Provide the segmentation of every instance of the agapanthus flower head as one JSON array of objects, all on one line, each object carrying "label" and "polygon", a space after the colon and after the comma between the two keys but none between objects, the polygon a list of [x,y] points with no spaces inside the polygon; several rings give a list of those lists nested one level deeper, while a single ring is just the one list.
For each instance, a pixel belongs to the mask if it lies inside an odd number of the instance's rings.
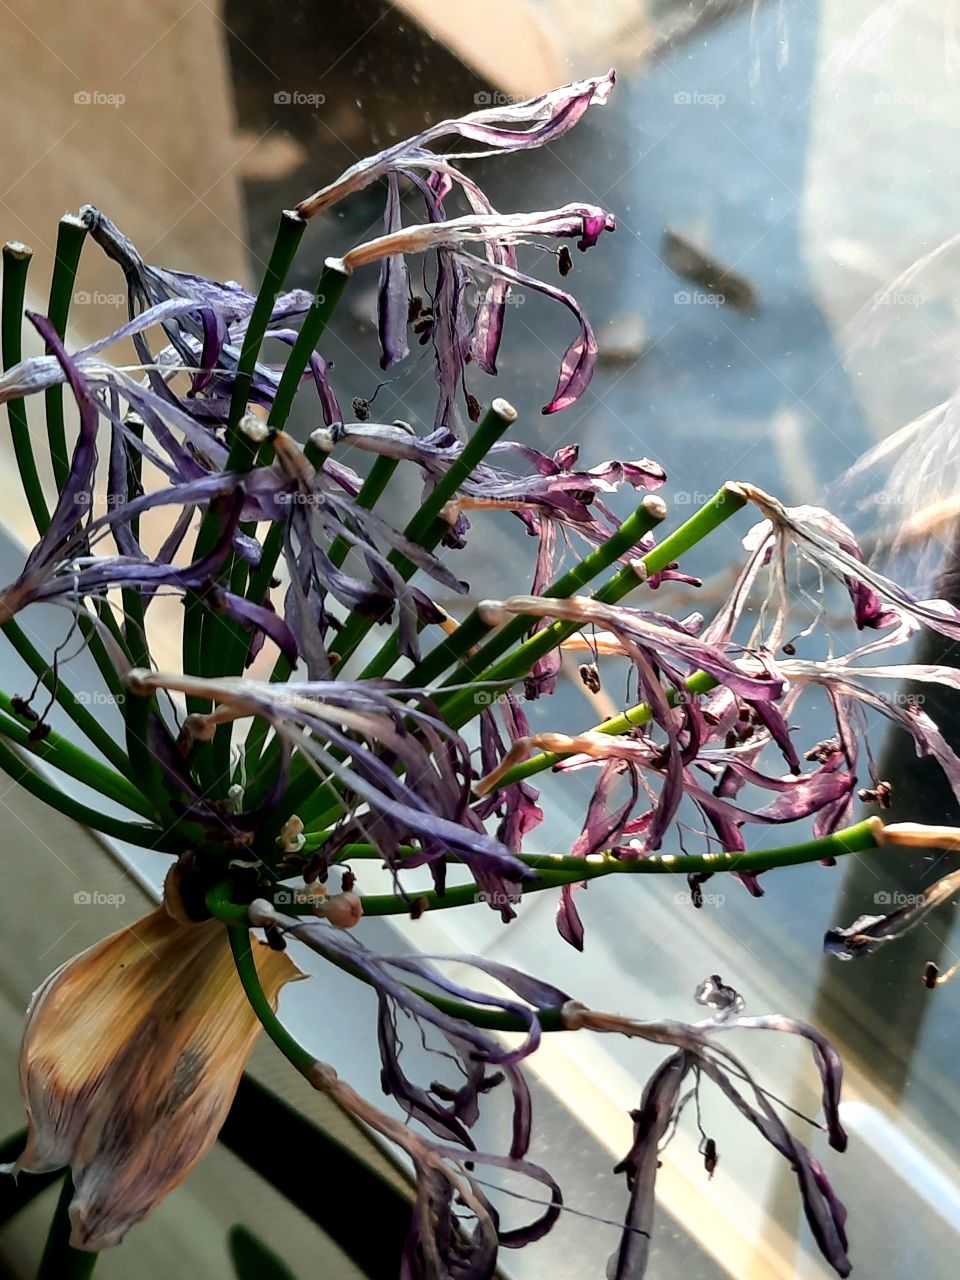
[{"label": "agapanthus flower head", "polygon": [[[709,1081],[792,1167],[815,1241],[840,1276],[849,1273],[843,1209],[816,1157],[788,1130],[775,1098],[725,1046],[729,1032],[789,1033],[809,1046],[820,1078],[825,1136],[842,1151],[839,1057],[817,1029],[779,1015],[746,1017],[742,996],[716,972],[697,988],[700,1022],[641,1021],[584,1007],[554,985],[487,958],[385,953],[370,946],[369,919],[484,903],[509,926],[532,893],[553,892],[561,939],[589,955],[580,891],[595,876],[686,872],[694,910],[711,875],[733,873],[756,898],[773,867],[892,844],[960,847],[960,835],[852,820],[855,801],[891,802],[867,735],[878,716],[910,733],[920,754],[936,758],[960,800],[960,760],[932,714],[888,690],[906,680],[960,690],[960,675],[943,664],[881,663],[923,626],[960,639],[960,611],[940,599],[918,599],[875,570],[848,527],[820,506],[788,507],[751,484],[731,482],[662,538],[664,469],[652,458],[601,459],[571,443],[527,445],[507,400],[482,397],[475,376],[496,374],[510,290],[533,290],[565,306],[577,324],[545,413],[567,409],[586,391],[598,357],[595,333],[565,284],[576,257],[616,228],[613,214],[592,202],[501,214],[459,162],[553,143],[612,92],[613,73],[444,122],[356,164],[282,218],[261,292],[150,264],[106,215],[88,205],[66,227],[88,235],[124,273],[129,319],[112,333],[77,350],[51,318],[29,315],[47,349],[0,374],[39,539],[0,598],[0,624],[36,680],[0,705],[0,766],[56,806],[58,794],[28,753],[107,798],[109,813],[71,799],[61,807],[102,831],[177,857],[163,907],[68,963],[39,990],[28,1015],[20,1073],[32,1130],[18,1169],[72,1168],[74,1243],[91,1250],[114,1243],[183,1177],[215,1140],[260,1025],[305,1078],[406,1153],[418,1175],[412,1227],[403,1252],[403,1280],[490,1280],[500,1251],[539,1239],[564,1210],[557,1180],[531,1160],[533,1115],[525,1067],[547,1033],[616,1034],[662,1046],[668,1054],[639,1095],[625,1172],[630,1202],[610,1277],[635,1280],[647,1269],[657,1172],[686,1107]],[[278,997],[301,947],[374,989],[382,1086],[396,1113],[377,1109],[301,1046],[278,1016]],[[375,422],[370,387],[348,387],[324,352],[336,302],[355,274],[377,265],[381,366],[393,370],[418,343],[433,346],[438,404],[430,426]],[[335,248],[313,293],[282,288],[307,219],[374,182],[385,188],[383,234]],[[24,637],[16,617],[42,602],[70,610],[68,641],[87,646],[125,720],[122,744],[61,683],[65,640],[49,665]],[[463,548],[500,515],[520,522],[532,554],[504,600],[465,580]],[[711,616],[692,558],[698,543],[750,502],[762,518],[744,539],[745,560]],[[832,931],[828,945],[842,955],[864,954],[909,929],[960,885],[954,872],[906,910]],[[590,779],[584,814],[561,851],[532,850],[551,800],[531,779],[548,771]],[[29,423],[42,391],[53,429],[66,392],[78,414],[74,440],[54,458],[54,502],[31,477]],[[506,1229],[485,1173],[531,1178],[541,1209],[526,1226]],[[32,706],[43,687],[99,753],[89,757]],[[480,1119],[503,1105],[510,1133],[501,1150],[477,1151]],[[812,841],[751,850],[749,832],[797,824]],[[573,698],[524,708],[568,675],[594,715],[571,717]],[[544,282],[520,267],[528,248],[556,267],[561,284]],[[390,893],[365,894],[363,859],[381,864]],[[708,1177],[723,1154],[703,1128],[700,1147]],[[288,422],[298,395],[314,415],[302,435]],[[137,362],[113,364],[107,350],[130,339]],[[415,501],[396,483],[397,467],[414,472]],[[434,145],[459,137],[478,150],[440,153]],[[420,1079],[420,1056],[436,1054],[437,1079]],[[5,304],[4,354],[17,347]],[[837,627],[824,601],[844,601]]]}]

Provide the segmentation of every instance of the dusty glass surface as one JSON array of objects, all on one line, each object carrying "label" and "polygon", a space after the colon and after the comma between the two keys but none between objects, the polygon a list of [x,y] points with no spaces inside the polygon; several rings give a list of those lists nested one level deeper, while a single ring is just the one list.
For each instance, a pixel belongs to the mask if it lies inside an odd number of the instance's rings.
[{"label": "dusty glass surface", "polygon": [[[520,437],[550,451],[578,439],[589,464],[613,455],[653,456],[667,467],[671,520],[682,519],[726,478],[749,479],[792,502],[831,502],[879,542],[902,508],[860,510],[857,493],[830,487],[864,450],[955,392],[960,251],[921,261],[958,232],[960,97],[954,5],[902,0],[611,6],[595,24],[573,4],[498,5],[486,24],[469,7],[439,16],[430,5],[282,5],[231,0],[223,5],[114,6],[109,57],[58,6],[5,5],[10,74],[30,73],[49,90],[34,115],[20,114],[5,137],[4,232],[43,244],[61,208],[92,200],[132,232],[151,261],[254,281],[269,249],[277,213],[361,155],[496,95],[534,93],[552,69],[560,80],[617,66],[621,81],[611,103],[555,149],[487,164],[485,188],[496,207],[534,210],[582,197],[614,211],[619,227],[579,270],[578,295],[599,330],[602,363],[587,394],[568,415],[541,418],[568,335],[563,316],[532,296],[515,295],[497,388],[520,409]],[[922,961],[957,959],[953,908],[940,909],[905,947],[852,966],[820,954],[824,929],[889,905],[944,872],[946,865],[899,852],[833,867],[802,866],[768,877],[761,901],[724,882],[697,913],[684,887],[658,877],[595,884],[582,897],[588,944],[582,961],[556,936],[550,895],[542,895],[505,931],[479,906],[410,925],[377,924],[369,938],[397,929],[406,946],[479,952],[532,967],[595,1004],[657,1016],[696,1017],[692,990],[714,971],[743,992],[752,1013],[776,1009],[823,1024],[845,1053],[850,1152],[831,1167],[850,1212],[851,1255],[859,1275],[952,1277],[960,1227],[958,1043],[955,991],[924,992],[917,976]],[[571,1211],[538,1249],[504,1260],[509,1274],[597,1275],[615,1243],[621,1192],[602,1179],[630,1139],[627,1115],[656,1057],[637,1045],[560,1044],[534,1062],[542,1124],[532,1154],[558,1173]],[[653,1276],[825,1276],[783,1170],[731,1125],[720,1103],[711,1116],[724,1157],[708,1183],[692,1136],[681,1133],[665,1157]],[[374,396],[380,420],[432,421],[435,382],[428,352],[395,378],[378,370],[373,285],[352,295],[325,340],[342,398]],[[373,998],[330,975],[291,990],[283,1006],[361,1090],[378,1093]],[[312,226],[292,284],[310,287],[322,261],[380,225],[380,198],[365,195]],[[887,749],[897,817],[957,822],[956,804],[934,773],[901,746]],[[668,230],[695,244],[748,281],[748,304],[740,307],[669,269]],[[672,604],[718,601],[745,517],[699,548],[689,569],[705,578],[703,590],[669,587]],[[525,534],[494,520],[464,554],[479,559],[490,591],[511,590]],[[545,781],[544,849],[569,848],[580,818],[566,782]],[[810,1106],[809,1079],[790,1047],[764,1048],[779,1057],[789,1103]],[[597,717],[572,680],[531,719]],[[90,312],[116,309],[108,273],[89,281]],[[338,1010],[335,1046],[316,1028],[317,1005]],[[776,832],[755,831],[753,847],[777,844]],[[136,853],[136,865],[149,879],[162,869]],[[940,438],[947,485],[950,435]]]}]

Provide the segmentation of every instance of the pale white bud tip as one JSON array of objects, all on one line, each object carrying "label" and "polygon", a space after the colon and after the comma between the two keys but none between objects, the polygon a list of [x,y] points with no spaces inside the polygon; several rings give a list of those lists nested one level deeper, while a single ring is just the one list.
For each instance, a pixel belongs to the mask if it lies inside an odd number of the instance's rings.
[{"label": "pale white bud tip", "polygon": [[313,444],[324,453],[329,453],[333,451],[334,447],[333,433],[326,427],[320,427],[311,433],[310,439]]},{"label": "pale white bud tip", "polygon": [[641,505],[650,516],[658,520],[662,520],[666,518],[667,512],[667,507],[665,501],[660,496],[653,494],[649,494],[644,497]]},{"label": "pale white bud tip", "polygon": [[256,444],[263,444],[270,436],[271,430],[264,421],[252,412],[247,412],[242,417],[239,424],[240,431]]},{"label": "pale white bud tip", "polygon": [[514,422],[518,416],[517,411],[509,402],[502,398],[497,397],[493,400],[491,406],[492,410],[500,417],[508,422]]}]

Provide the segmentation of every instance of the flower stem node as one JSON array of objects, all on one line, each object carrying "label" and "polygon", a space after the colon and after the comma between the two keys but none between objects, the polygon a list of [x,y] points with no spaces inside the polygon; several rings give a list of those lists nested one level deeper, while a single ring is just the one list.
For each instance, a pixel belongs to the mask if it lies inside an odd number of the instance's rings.
[{"label": "flower stem node", "polygon": [[332,453],[335,446],[335,439],[333,431],[329,428],[325,427],[320,427],[312,432],[310,436],[310,440],[313,445],[323,453],[327,454]]},{"label": "flower stem node", "polygon": [[587,1006],[580,1001],[568,1000],[563,1005],[560,1012],[561,1025],[568,1030],[579,1030],[585,1025],[584,1016],[587,1011]]},{"label": "flower stem node", "polygon": [[153,673],[145,668],[132,668],[124,674],[122,678],[125,689],[136,697],[151,697],[156,687],[153,681]]},{"label": "flower stem node", "polygon": [[247,411],[242,417],[239,424],[239,430],[249,439],[258,445],[268,442],[274,434],[274,430],[252,411]]},{"label": "flower stem node", "polygon": [[496,600],[484,600],[477,605],[477,612],[481,622],[488,627],[498,627],[506,624],[513,616],[511,612],[504,608],[501,602]]}]

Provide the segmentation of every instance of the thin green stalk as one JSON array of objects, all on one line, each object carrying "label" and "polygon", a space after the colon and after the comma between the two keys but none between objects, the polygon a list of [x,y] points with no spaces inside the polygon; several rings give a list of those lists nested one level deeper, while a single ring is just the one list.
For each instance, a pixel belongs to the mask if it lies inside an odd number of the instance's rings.
[{"label": "thin green stalk", "polygon": [[296,212],[285,210],[281,216],[274,244],[247,327],[240,353],[228,417],[228,429],[232,442],[237,436],[236,429],[246,409],[258,357],[277,297],[282,290],[306,227],[306,222]]},{"label": "thin green stalk", "polygon": [[222,887],[208,895],[208,905],[213,915],[227,923],[228,936],[238,975],[249,1002],[268,1035],[284,1056],[303,1074],[309,1079],[317,1061],[285,1028],[275,1013],[261,985],[255,965],[247,920],[246,908],[241,908],[239,916],[227,897]]},{"label": "thin green stalk", "polygon": [[[519,855],[519,859],[538,874],[522,884],[523,895],[612,875],[699,875],[738,872],[761,872],[859,853],[878,847],[882,842],[883,825],[880,819],[872,817],[825,837],[765,850],[720,852],[708,854],[647,854],[621,858],[605,852],[586,859],[556,854]],[[363,916],[404,915],[415,907],[418,912],[456,907],[487,900],[480,886],[471,882],[447,888],[442,895],[434,891],[412,892],[405,898],[397,894],[363,895]],[[364,858],[379,859],[381,854],[371,845],[345,845],[338,859],[343,862]],[[311,906],[282,903],[280,909],[290,915],[311,914]]]},{"label": "thin green stalk", "polygon": [[[213,915],[225,923],[229,930],[230,942],[241,983],[253,1009],[269,1037],[291,1063],[312,1083],[317,1059],[288,1032],[273,1010],[261,986],[250,946],[247,907],[234,904],[229,899],[228,887],[221,884],[207,895],[207,905]],[[403,984],[411,991],[444,1012],[477,1026],[493,1030],[525,1032],[529,1030],[527,1022],[518,1015],[482,1006],[475,1006],[408,984]],[[543,1031],[567,1030],[560,1009],[536,1009]],[[347,960],[333,955],[327,957],[337,967],[371,985],[371,979]]]},{"label": "thin green stalk", "polygon": [[168,847],[167,832],[158,827],[131,823],[102,813],[66,795],[10,748],[0,735],[0,769],[31,794],[55,810],[89,828],[139,846],[166,851],[177,851]]},{"label": "thin green stalk", "polygon": [[[369,472],[362,485],[356,499],[356,505],[367,510],[373,509],[386,488],[398,465],[398,460],[384,455],[378,455],[374,461]],[[349,543],[344,537],[337,537],[331,545],[329,558],[336,567],[341,567],[349,551]]]},{"label": "thin green stalk", "polygon": [[99,1255],[95,1252],[77,1250],[69,1244],[71,1229],[69,1207],[75,1192],[71,1176],[68,1171],[64,1176],[61,1191],[37,1274],[37,1280],[85,1280],[92,1275]]},{"label": "thin green stalk", "polygon": [[[433,681],[454,662],[463,659],[463,665],[450,679],[459,682],[471,679],[472,673],[498,657],[514,644],[521,642],[532,624],[532,619],[519,617],[509,621],[478,653],[468,656],[468,652],[492,630],[475,608],[462,625],[409,672],[403,682],[414,687],[423,687]],[[549,598],[569,598],[629,551],[663,519],[660,499],[648,496],[610,538],[545,588],[542,594]],[[363,672],[364,676],[384,673],[368,669]]]},{"label": "thin green stalk", "polygon": [[90,756],[67,739],[53,731],[37,743],[30,741],[30,725],[17,720],[14,706],[5,693],[0,693],[0,727],[0,732],[17,746],[35,755],[40,759],[143,817],[150,819],[155,818],[155,809],[148,799],[127,779],[106,765]]},{"label": "thin green stalk", "polygon": [[336,259],[327,259],[316,286],[312,305],[304,319],[290,354],[284,366],[280,381],[267,421],[269,427],[279,430],[285,427],[297,391],[310,359],[339,302],[350,276]]},{"label": "thin green stalk", "polygon": [[[304,373],[319,341],[336,308],[350,275],[336,260],[330,259],[325,264],[317,283],[312,304],[302,323],[296,340],[285,364],[267,421],[268,428],[279,430],[285,426]],[[197,654],[200,675],[234,674],[241,670],[249,640],[243,629],[206,612],[198,619],[199,646]],[[229,764],[233,725],[222,725],[217,732],[213,751],[214,784],[229,780]],[[236,431],[227,466],[240,471],[254,464],[259,447],[241,431]],[[261,555],[261,573],[272,574],[283,542],[278,539],[271,547],[271,556]],[[219,651],[222,655],[219,662],[215,654]]]},{"label": "thin green stalk", "polygon": [[[724,486],[717,494],[683,525],[639,561],[649,576],[662,571],[744,506],[745,498]],[[480,671],[484,659],[483,650],[470,661],[474,681],[492,684],[511,684],[525,676],[537,661],[544,657],[580,628],[577,622],[558,621],[542,629],[499,661]],[[481,711],[486,704],[478,701],[475,689],[461,689],[440,703],[446,722],[454,728],[460,728]],[[625,566],[595,592],[592,599],[603,604],[616,604],[637,585],[637,574],[631,566]]]},{"label": "thin green stalk", "polygon": [[[251,465],[256,451],[252,441],[238,429],[246,409],[258,357],[278,293],[282,290],[306,226],[305,222],[296,212],[284,211],[281,216],[273,248],[248,323],[240,353],[228,416],[228,433],[230,448],[227,466],[239,471]],[[182,642],[184,671],[193,674],[203,674],[202,623],[205,611],[202,598],[191,593],[186,599]],[[217,529],[215,514],[209,510],[202,520],[195,551],[197,559],[208,553],[216,542]],[[190,710],[201,712],[204,708],[202,700],[194,700]]]},{"label": "thin green stalk", "polygon": [[[441,517],[441,511],[505,431],[516,419],[516,410],[504,399],[496,399],[465,444],[459,456],[439,479],[403,531],[405,538],[430,552],[438,545],[448,527]],[[374,619],[353,613],[337,640],[337,651],[341,667],[348,661],[374,624]],[[387,558],[406,581],[413,575],[416,566],[405,556],[394,549]]]},{"label": "thin green stalk", "polygon": [[[32,249],[19,242],[11,242],[3,245],[2,319],[0,323],[0,350],[4,372],[22,360],[22,326],[28,269],[32,258]],[[7,409],[17,467],[25,495],[38,533],[43,534],[49,525],[50,518],[33,450],[25,401],[21,398],[7,402]]]},{"label": "thin green stalk", "polygon": [[[697,870],[759,871],[871,850],[882,840],[883,823],[873,817],[820,840],[747,855],[737,853],[713,855],[713,861],[685,855],[650,859],[661,864],[657,869],[662,873],[693,872]],[[265,1030],[281,1051],[309,1080],[317,1060],[287,1032],[272,1009],[259,982],[249,944],[247,907],[231,903],[227,886],[220,886],[209,894],[206,902],[213,915],[228,925],[232,949],[244,989]],[[527,1024],[517,1015],[464,1002],[407,984],[408,989],[443,1011],[477,1027],[500,1031],[527,1031]],[[543,1031],[569,1031],[560,1009],[535,1009]],[[328,956],[333,964],[370,985],[371,979],[345,959]],[[611,874],[614,869],[589,871],[600,864],[589,863],[576,868],[576,880]],[[472,885],[459,888],[471,902],[476,900],[476,887]],[[386,914],[366,909],[378,901],[377,897],[364,897],[365,914]],[[641,864],[645,858],[619,862],[615,870],[627,870],[629,863]],[[557,879],[545,889],[565,882]],[[403,904],[403,911],[409,912],[409,904]],[[639,864],[629,869],[640,870]],[[568,863],[577,859],[561,859]],[[694,866],[706,861],[706,866]]]},{"label": "thin green stalk", "polygon": [[131,764],[126,754],[112,736],[54,672],[50,664],[33,645],[15,620],[11,619],[0,625],[0,629],[29,669],[88,739],[119,772],[133,782],[135,778]]},{"label": "thin green stalk", "polygon": [[[639,703],[616,716],[595,726],[588,731],[613,736],[625,733],[630,729],[650,722],[653,714],[648,703]],[[497,786],[505,787],[537,774],[551,767],[571,753],[557,752],[540,752],[514,766],[504,774]],[[698,670],[684,681],[686,692],[693,696],[705,694],[717,687],[718,681],[707,673]],[[671,705],[677,705],[679,698],[676,690],[670,689],[665,696]]]},{"label": "thin green stalk", "polygon": [[146,696],[133,689],[128,689],[123,705],[127,753],[139,785],[153,802],[157,812],[167,824],[173,823],[175,819],[165,777],[152,749],[149,741],[151,718],[155,711],[155,698],[152,693]]},{"label": "thin green stalk", "polygon": [[[64,338],[80,258],[87,231],[82,221],[74,215],[66,214],[60,219],[48,307],[48,316],[60,338]],[[58,492],[63,490],[69,471],[70,457],[65,430],[62,382],[45,389],[44,394],[48,441],[54,476]]]}]

